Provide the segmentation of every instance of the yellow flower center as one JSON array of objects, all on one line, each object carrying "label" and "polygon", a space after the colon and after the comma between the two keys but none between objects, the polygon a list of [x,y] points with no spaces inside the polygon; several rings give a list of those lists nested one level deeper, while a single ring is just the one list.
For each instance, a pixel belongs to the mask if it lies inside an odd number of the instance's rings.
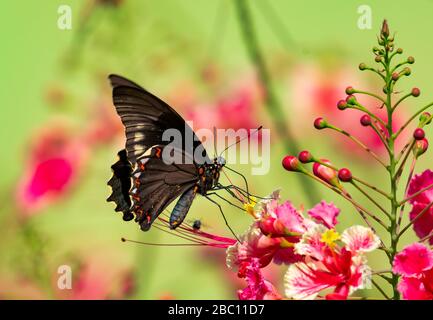
[{"label": "yellow flower center", "polygon": [[250,201],[243,204],[244,208],[245,211],[249,214],[255,218],[257,218],[256,214],[255,213],[254,208],[257,202],[257,199],[254,197],[250,196],[248,200]]},{"label": "yellow flower center", "polygon": [[339,240],[340,240],[341,237],[340,237],[339,233],[332,229],[329,229],[323,233],[320,241],[326,244],[331,248],[335,246],[335,242]]}]

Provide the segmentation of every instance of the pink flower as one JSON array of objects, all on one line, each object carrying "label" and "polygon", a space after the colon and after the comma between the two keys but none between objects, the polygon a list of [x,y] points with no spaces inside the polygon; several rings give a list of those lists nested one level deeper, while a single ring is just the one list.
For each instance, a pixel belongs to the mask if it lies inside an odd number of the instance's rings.
[{"label": "pink flower", "polygon": [[268,281],[264,279],[260,269],[260,265],[257,259],[253,259],[245,266],[244,275],[248,285],[245,289],[238,291],[238,296],[240,300],[280,300],[282,297],[277,291],[275,287]]},{"label": "pink flower", "polygon": [[406,277],[416,277],[422,275],[422,273],[433,268],[433,251],[432,251],[424,245],[420,243],[414,243],[404,248],[400,253],[395,256],[393,264],[393,271],[402,275]]},{"label": "pink flower", "polygon": [[326,229],[330,226],[334,226],[337,222],[336,218],[341,211],[332,204],[328,204],[323,201],[308,212],[310,216],[321,224],[316,224],[313,220],[304,217],[289,201],[279,204],[279,192],[277,191],[270,196],[271,200],[262,201],[256,214],[259,217],[248,230],[245,234],[241,236],[240,241],[236,243],[227,250],[227,264],[229,268],[236,269],[244,262],[248,262],[253,258],[257,258],[261,267],[265,267],[272,261],[278,264],[290,264],[303,260],[302,255],[296,254],[294,250],[295,244],[299,242],[303,234],[304,234],[318,226],[322,227]]},{"label": "pink flower", "polygon": [[330,229],[334,228],[337,223],[338,223],[337,218],[338,214],[339,216],[340,211],[336,206],[331,203],[332,204],[328,204],[324,201],[322,201],[310,210],[308,212],[309,215],[320,223],[321,223]]},{"label": "pink flower", "polygon": [[403,276],[398,284],[398,288],[404,299],[411,300],[433,300],[433,251],[424,245],[419,243],[415,243],[405,247],[400,253],[395,256],[393,264],[393,271]]},{"label": "pink flower", "polygon": [[379,247],[380,243],[379,239],[371,229],[361,226],[352,226],[344,231],[342,235],[342,241],[345,245],[348,250],[355,253],[364,252],[369,252],[374,250]]},{"label": "pink flower", "polygon": [[[433,207],[431,207],[419,218],[413,223],[414,230],[418,237],[421,238],[428,236],[433,230]],[[423,192],[409,201],[412,205],[412,209],[410,213],[410,219],[412,220],[416,218],[433,200],[433,187]],[[422,189],[427,187],[433,183],[433,172],[429,170],[425,170],[422,174],[414,176],[411,181],[409,186],[408,193],[409,197]],[[433,245],[433,237],[428,241]]]},{"label": "pink flower", "polygon": [[18,183],[16,195],[17,206],[22,210],[23,214],[28,215],[33,214],[47,205],[63,196],[70,189],[77,178],[78,172],[85,158],[87,147],[72,137],[64,126],[58,125],[49,127],[36,136],[35,140],[29,151],[25,166],[24,172]]},{"label": "pink flower", "polygon": [[[300,242],[295,245],[295,252],[304,256],[304,261],[290,265],[285,276],[285,292],[287,297],[297,299],[314,299],[322,290],[332,288],[334,289],[333,293],[326,296],[327,299],[344,299],[355,290],[362,288],[370,269],[366,263],[364,252],[373,250],[377,248],[379,244],[379,239],[372,231],[367,228],[359,226],[355,226],[350,228],[344,232],[341,238],[345,246],[341,246],[336,242],[340,240],[340,236],[333,229],[328,229],[321,225],[318,225],[304,234]],[[369,241],[360,241],[360,239],[372,239]]]},{"label": "pink flower", "polygon": [[402,295],[403,299],[408,300],[433,300],[433,270],[430,270],[423,273],[422,277],[419,278],[405,277],[402,278],[398,285],[398,290]]}]

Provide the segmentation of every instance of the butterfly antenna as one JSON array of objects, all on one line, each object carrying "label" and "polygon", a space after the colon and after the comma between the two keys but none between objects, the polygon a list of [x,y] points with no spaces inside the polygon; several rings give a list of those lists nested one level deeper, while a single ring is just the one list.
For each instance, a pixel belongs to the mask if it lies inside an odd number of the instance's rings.
[{"label": "butterfly antenna", "polygon": [[242,138],[238,138],[237,141],[231,144],[224,149],[220,154],[220,156],[228,149],[233,146],[248,138],[253,134],[254,134],[262,129],[263,126],[261,126],[254,130],[254,131],[247,134],[248,135]]},{"label": "butterfly antenna", "polygon": [[170,247],[183,246],[205,246],[206,244],[197,243],[183,244],[176,244],[158,243],[151,243],[133,240],[127,239],[122,237],[121,240],[123,242],[127,242],[139,244],[149,246],[166,246]]}]

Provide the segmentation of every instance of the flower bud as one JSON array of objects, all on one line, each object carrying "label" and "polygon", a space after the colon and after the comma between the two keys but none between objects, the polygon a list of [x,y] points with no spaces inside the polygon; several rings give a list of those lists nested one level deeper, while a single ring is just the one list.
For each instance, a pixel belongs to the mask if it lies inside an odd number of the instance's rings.
[{"label": "flower bud", "polygon": [[328,124],[325,119],[324,119],[321,117],[317,118],[316,118],[314,122],[314,127],[319,130],[326,128],[327,128]]},{"label": "flower bud", "polygon": [[287,171],[291,171],[298,172],[302,171],[303,169],[299,163],[299,160],[294,156],[285,156],[282,161],[282,165]]},{"label": "flower bud", "polygon": [[337,104],[337,108],[340,110],[345,110],[348,106],[345,100],[340,100]]},{"label": "flower bud", "polygon": [[420,95],[420,89],[415,87],[411,90],[411,92],[412,96],[417,97]]},{"label": "flower bud", "polygon": [[407,58],[407,63],[412,64],[416,61],[415,60],[414,57],[410,56]]},{"label": "flower bud", "polygon": [[381,32],[381,38],[388,38],[389,34],[389,28],[386,18],[383,22]]},{"label": "flower bud", "polygon": [[413,136],[415,140],[420,140],[424,139],[425,135],[425,131],[421,128],[416,128],[414,131]]},{"label": "flower bud", "polygon": [[409,76],[411,73],[411,69],[407,67],[405,68],[404,69],[401,73],[403,75]]},{"label": "flower bud", "polygon": [[395,51],[399,54],[402,54],[403,53],[403,49],[401,48],[399,48]]},{"label": "flower bud", "polygon": [[367,69],[367,67],[365,63],[360,63],[359,66],[359,70],[361,70],[362,71]]},{"label": "flower bud", "polygon": [[303,163],[308,163],[314,161],[313,158],[313,157],[309,151],[303,150],[305,151],[301,151],[298,156],[299,161]]},{"label": "flower bud", "polygon": [[379,62],[377,63],[381,62],[382,58],[380,55],[376,55],[375,58],[375,62]]},{"label": "flower bud", "polygon": [[262,233],[267,236],[284,236],[285,234],[285,227],[281,220],[278,219],[269,215],[265,215],[267,216],[262,217],[259,222],[258,225]]},{"label": "flower bud", "polygon": [[338,171],[338,177],[340,181],[346,182],[350,182],[352,179],[352,174],[350,170],[346,168],[343,168]]},{"label": "flower bud", "polygon": [[346,100],[347,104],[353,105],[356,104],[356,97],[352,95],[348,95],[350,96],[347,96]]},{"label": "flower bud", "polygon": [[398,72],[394,72],[393,74],[392,72],[392,80],[397,81],[399,78],[400,74]]},{"label": "flower bud", "polygon": [[424,112],[420,115],[419,120],[420,122],[428,125],[429,124],[430,124],[432,119],[431,114],[427,112]]},{"label": "flower bud", "polygon": [[345,91],[345,92],[347,95],[351,95],[351,94],[355,93],[355,89],[351,86],[348,86]]},{"label": "flower bud", "polygon": [[417,158],[426,152],[428,148],[428,141],[425,137],[424,139],[416,141],[413,150],[414,157]]},{"label": "flower bud", "polygon": [[[313,172],[315,176],[319,178],[333,186],[340,188],[341,187],[339,183],[338,178],[337,172],[333,169],[327,166],[321,164],[317,162],[316,161],[313,165]],[[321,159],[321,162],[331,165],[329,161],[325,159]]]},{"label": "flower bud", "polygon": [[370,116],[366,114],[367,115],[363,115],[360,119],[360,121],[361,125],[366,127],[371,125],[371,118]]}]

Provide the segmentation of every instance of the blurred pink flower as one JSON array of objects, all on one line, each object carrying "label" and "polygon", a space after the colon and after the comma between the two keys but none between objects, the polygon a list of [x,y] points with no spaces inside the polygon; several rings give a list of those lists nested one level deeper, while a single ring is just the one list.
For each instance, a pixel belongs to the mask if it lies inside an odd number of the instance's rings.
[{"label": "blurred pink flower", "polygon": [[238,296],[240,300],[278,300],[282,299],[281,295],[277,291],[275,287],[268,281],[264,279],[263,275],[262,275],[259,263],[257,259],[253,259],[244,266],[244,270],[242,275],[246,280],[248,286],[244,289],[238,291]]},{"label": "blurred pink flower", "polygon": [[415,243],[405,247],[400,253],[395,256],[393,264],[393,271],[401,275],[402,277],[399,283],[398,288],[404,299],[409,300],[433,300],[433,251],[424,245],[419,243]]},{"label": "blurred pink flower", "polygon": [[[419,238],[423,238],[429,235],[433,230],[433,207],[431,207],[425,212],[415,221],[413,225],[415,233]],[[410,219],[412,220],[416,218],[425,208],[433,202],[433,187],[416,196],[409,201],[412,205],[412,209],[410,213]],[[430,170],[425,170],[422,174],[414,176],[411,181],[409,185],[408,192],[409,197],[414,194],[427,187],[433,184],[433,172]],[[433,245],[433,238],[430,238],[429,242]]]},{"label": "blurred pink flower", "polygon": [[211,103],[198,103],[186,109],[185,118],[193,121],[195,128],[213,128],[214,126],[218,128],[247,129],[252,129],[257,127],[257,112],[256,107],[262,100],[262,91],[254,75],[248,75],[248,76],[238,79],[227,92],[224,92]]},{"label": "blurred pink flower", "polygon": [[[336,105],[339,100],[346,98],[345,90],[349,85],[358,88],[368,90],[369,84],[361,82],[355,74],[345,67],[336,67],[325,69],[321,66],[312,64],[301,64],[295,66],[290,77],[291,99],[291,103],[293,111],[290,115],[290,119],[296,119],[296,131],[301,134],[306,131],[311,131],[312,121],[315,117],[320,116],[326,118],[329,122],[359,138],[362,142],[379,154],[385,153],[386,149],[373,129],[361,126],[360,119],[363,113],[357,110],[347,109],[343,111],[339,110]],[[356,94],[357,100],[384,121],[387,116],[385,108],[382,108],[381,102],[371,96]],[[354,157],[365,156],[365,159],[369,159],[367,154],[345,136],[337,135],[336,144],[341,150]],[[403,124],[403,113],[399,112],[398,114],[394,114],[393,121],[394,130]],[[407,136],[406,131],[397,141],[397,147],[403,146]]]},{"label": "blurred pink flower", "polygon": [[70,189],[77,177],[80,168],[86,156],[87,148],[79,141],[71,136],[70,132],[62,125],[58,124],[53,126],[49,126],[36,134],[33,142],[30,146],[28,151],[24,170],[23,174],[18,183],[16,194],[17,205],[22,211],[23,215],[31,215],[62,196]]},{"label": "blurred pink flower", "polygon": [[124,131],[124,128],[113,106],[111,101],[101,101],[94,105],[91,111],[92,111],[91,117],[82,137],[83,141],[90,145],[97,145],[111,142],[114,139],[122,135]]},{"label": "blurred pink flower", "polygon": [[[354,226],[344,231],[341,239],[344,245],[341,246],[336,242],[340,240],[340,236],[336,232],[321,225],[317,225],[304,234],[300,242],[295,245],[295,252],[306,257],[304,261],[290,265],[285,276],[285,292],[287,297],[297,299],[314,299],[322,290],[330,288],[334,289],[333,293],[326,295],[326,299],[347,299],[348,295],[358,289],[362,288],[363,282],[369,274],[369,268],[363,255],[366,252],[376,249],[379,245],[379,239],[370,229],[360,226]],[[369,241],[360,241],[360,239],[368,239]]]},{"label": "blurred pink flower", "polygon": [[132,272],[129,269],[125,270],[120,270],[115,268],[107,267],[102,261],[92,260],[88,260],[73,273],[72,286],[71,290],[60,290],[56,291],[56,298],[72,300],[92,300],[115,299],[121,299],[126,298],[132,295],[135,289],[135,279]]}]

